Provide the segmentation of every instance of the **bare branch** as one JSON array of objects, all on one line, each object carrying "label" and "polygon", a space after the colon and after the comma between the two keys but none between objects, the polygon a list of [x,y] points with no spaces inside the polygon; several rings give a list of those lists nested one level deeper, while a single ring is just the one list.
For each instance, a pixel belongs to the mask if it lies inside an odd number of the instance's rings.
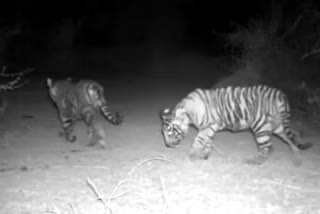
[{"label": "bare branch", "polygon": [[128,174],[129,176],[132,175],[132,174],[136,169],[137,168],[141,165],[142,165],[147,162],[155,160],[167,162],[171,162],[171,160],[169,160],[163,157],[154,157],[150,158],[140,161],[136,166],[132,168]]},{"label": "bare branch", "polygon": [[27,83],[27,81],[21,82],[21,77],[19,76],[17,77],[13,80],[3,85],[0,85],[0,91],[8,91],[16,89],[21,87]]},{"label": "bare branch", "polygon": [[16,89],[21,87],[27,83],[27,81],[21,81],[23,76],[35,70],[33,69],[35,68],[28,68],[16,73],[7,73],[7,66],[3,66],[2,70],[0,73],[0,77],[11,78],[15,78],[5,84],[0,84],[0,91],[8,91]]},{"label": "bare branch", "polygon": [[314,55],[320,53],[320,46],[319,48],[320,44],[320,39],[318,39],[318,40],[315,44],[313,48],[308,52],[304,54],[301,58],[303,60],[311,55]]},{"label": "bare branch", "polygon": [[0,73],[0,77],[12,78],[15,77],[19,76],[21,77],[27,74],[32,72],[33,70],[34,72],[34,68],[30,67],[23,70],[19,72],[13,73],[7,73],[7,66],[3,66],[2,69],[2,71]]},{"label": "bare branch", "polygon": [[301,14],[292,25],[289,29],[290,30],[286,31],[281,37],[281,41],[282,40],[286,37],[297,28],[298,25],[302,19],[303,18]]}]

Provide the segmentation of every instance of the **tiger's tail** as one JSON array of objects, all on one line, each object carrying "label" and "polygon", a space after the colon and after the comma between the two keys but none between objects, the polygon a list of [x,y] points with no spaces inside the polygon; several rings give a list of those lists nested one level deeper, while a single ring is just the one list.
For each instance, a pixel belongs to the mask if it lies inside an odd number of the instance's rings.
[{"label": "tiger's tail", "polygon": [[116,112],[115,113],[109,110],[109,107],[106,105],[104,105],[100,107],[100,109],[105,118],[110,122],[115,125],[120,125],[122,122],[122,117],[118,114],[120,113]]}]

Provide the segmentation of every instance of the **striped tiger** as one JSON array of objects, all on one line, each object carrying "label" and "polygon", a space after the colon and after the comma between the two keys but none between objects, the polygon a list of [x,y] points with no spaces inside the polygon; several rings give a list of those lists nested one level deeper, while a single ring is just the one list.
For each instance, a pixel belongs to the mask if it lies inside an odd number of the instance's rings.
[{"label": "striped tiger", "polygon": [[83,120],[88,127],[88,131],[89,141],[88,146],[93,146],[97,144],[103,148],[105,144],[104,139],[104,133],[103,126],[95,120],[97,113],[101,112],[108,121],[115,125],[121,125],[122,119],[116,112],[115,114],[109,110],[108,106],[104,97],[104,89],[98,82],[91,80],[80,80],[79,82],[73,83],[71,79],[61,80],[54,82],[51,78],[47,78],[47,85],[49,89],[49,94],[52,100],[55,104],[58,110],[62,127],[61,133],[65,138],[67,142],[76,142],[76,137],[73,133],[73,127],[76,120]]},{"label": "striped tiger", "polygon": [[290,109],[287,97],[282,91],[274,88],[262,85],[257,86],[243,87],[227,87],[211,89],[196,89],[179,102],[174,109],[165,109],[160,113],[162,121],[162,132],[167,147],[178,147],[181,141],[187,133],[190,125],[194,125],[199,131],[194,139],[190,152],[190,156],[191,160],[198,159],[208,159],[211,151],[214,147],[213,142],[213,138],[215,133],[222,130],[229,130],[235,132],[243,130],[251,130],[255,137],[258,149],[258,152],[256,156],[245,161],[246,163],[259,165],[266,161],[272,150],[272,146],[271,135],[274,134],[288,144],[294,153],[299,153],[300,150],[304,150],[312,146],[312,143],[301,143],[297,141],[296,133],[290,127]]}]

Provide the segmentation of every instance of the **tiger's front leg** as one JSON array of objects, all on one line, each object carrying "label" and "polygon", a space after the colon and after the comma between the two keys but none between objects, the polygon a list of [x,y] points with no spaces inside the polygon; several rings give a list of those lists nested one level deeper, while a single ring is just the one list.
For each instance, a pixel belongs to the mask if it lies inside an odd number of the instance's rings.
[{"label": "tiger's front leg", "polygon": [[62,132],[61,130],[60,135],[64,136],[67,142],[68,142],[72,143],[76,141],[76,137],[73,133],[73,129],[74,123],[75,121],[71,119],[61,117],[62,128]]},{"label": "tiger's front leg", "polygon": [[213,147],[212,142],[213,144],[213,139],[214,135],[216,132],[216,126],[214,125],[212,125],[208,127],[199,131],[193,142],[192,147],[190,151],[190,155],[189,156],[191,160],[202,159],[208,159]]}]

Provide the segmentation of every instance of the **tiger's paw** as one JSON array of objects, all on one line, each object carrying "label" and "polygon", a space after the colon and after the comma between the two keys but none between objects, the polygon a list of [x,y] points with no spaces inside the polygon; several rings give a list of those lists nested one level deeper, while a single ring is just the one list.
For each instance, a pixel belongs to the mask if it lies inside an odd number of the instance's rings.
[{"label": "tiger's paw", "polygon": [[297,147],[301,150],[305,150],[311,147],[312,147],[313,144],[311,142],[307,142],[307,143],[297,145],[299,146]]},{"label": "tiger's paw", "polygon": [[73,143],[76,141],[76,136],[71,134],[68,134],[63,131],[59,131],[61,132],[58,132],[58,136],[64,138],[65,138],[66,142]]},{"label": "tiger's paw", "polygon": [[123,123],[123,115],[122,115],[118,112],[115,113],[117,119],[116,120],[116,124],[119,125]]},{"label": "tiger's paw", "polygon": [[92,147],[95,146],[99,149],[105,149],[106,147],[106,143],[104,135],[101,135],[105,133],[100,133],[100,135],[96,133],[94,135],[93,133],[91,137],[89,137],[89,143],[87,145],[88,147]]},{"label": "tiger's paw", "polygon": [[74,143],[77,139],[77,137],[73,134],[69,133],[65,133],[64,136],[67,142],[72,143]]},{"label": "tiger's paw", "polygon": [[62,130],[57,133],[58,137],[62,137],[65,138],[65,134],[63,130]]},{"label": "tiger's paw", "polygon": [[77,139],[75,135],[72,135],[67,137],[67,142],[74,143],[76,140]]},{"label": "tiger's paw", "polygon": [[267,157],[259,156],[260,155],[256,156],[256,157],[245,160],[245,163],[249,165],[260,165],[264,163],[266,161]]},{"label": "tiger's paw", "polygon": [[191,151],[189,155],[189,157],[190,161],[195,162],[193,161],[202,160],[207,160],[209,157],[209,153],[201,151]]}]

